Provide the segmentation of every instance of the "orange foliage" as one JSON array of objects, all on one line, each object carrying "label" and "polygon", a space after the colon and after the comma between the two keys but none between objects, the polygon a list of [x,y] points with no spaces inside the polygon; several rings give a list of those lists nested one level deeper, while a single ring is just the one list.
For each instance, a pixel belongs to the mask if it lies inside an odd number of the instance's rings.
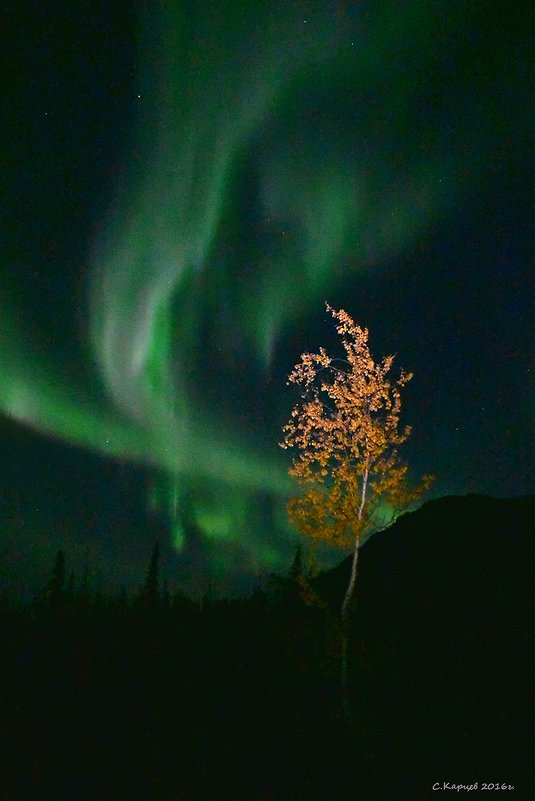
[{"label": "orange foliage", "polygon": [[299,483],[301,492],[288,503],[288,516],[300,532],[313,538],[326,540],[337,546],[358,548],[362,538],[380,525],[379,500],[398,512],[408,507],[431,484],[431,477],[426,476],[419,487],[411,487],[407,479],[407,467],[399,458],[398,449],[410,436],[410,426],[400,430],[401,389],[413,376],[402,371],[396,379],[391,377],[394,356],[387,356],[379,362],[374,361],[368,348],[368,330],[358,326],[344,310],[336,311],[326,304],[328,310],[335,319],[345,352],[345,359],[332,359],[322,347],[317,354],[305,353],[288,377],[288,384],[296,384],[301,389],[301,398],[292,411],[289,423],[283,429],[284,439],[280,447],[297,449],[289,472]]}]

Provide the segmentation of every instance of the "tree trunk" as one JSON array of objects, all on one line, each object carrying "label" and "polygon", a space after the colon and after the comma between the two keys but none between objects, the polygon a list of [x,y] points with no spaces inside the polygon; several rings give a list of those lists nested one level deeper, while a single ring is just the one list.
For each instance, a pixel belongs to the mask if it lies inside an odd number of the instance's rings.
[{"label": "tree trunk", "polygon": [[341,682],[342,688],[342,709],[344,718],[349,721],[350,715],[348,685],[348,660],[349,638],[349,623],[348,610],[350,601],[352,597],[356,581],[359,546],[359,537],[355,542],[355,546],[353,555],[350,581],[345,596],[341,611],[342,643]]},{"label": "tree trunk", "polygon": [[353,554],[350,579],[341,609],[341,619],[343,620],[347,619],[348,607],[351,600],[356,582],[358,558],[360,538],[359,534],[355,541],[354,551]]},{"label": "tree trunk", "polygon": [[361,534],[360,523],[362,519],[366,499],[368,475],[368,469],[366,469],[363,475],[361,495],[358,511],[359,526],[355,539],[350,579],[341,609],[342,647],[341,681],[342,687],[342,705],[344,718],[348,721],[350,716],[348,686],[348,660],[349,638],[349,621],[348,612],[349,606],[354,590],[356,582],[359,550]]}]

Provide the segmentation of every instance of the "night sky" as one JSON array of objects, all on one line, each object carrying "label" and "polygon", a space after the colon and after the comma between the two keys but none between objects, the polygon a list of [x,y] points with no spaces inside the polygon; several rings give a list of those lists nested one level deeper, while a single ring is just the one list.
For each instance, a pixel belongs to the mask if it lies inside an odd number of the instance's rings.
[{"label": "night sky", "polygon": [[277,446],[295,397],[284,381],[303,350],[338,350],[336,334],[324,301],[368,327],[374,356],[397,353],[397,364],[416,376],[404,390],[404,420],[414,428],[404,451],[416,478],[426,471],[437,475],[431,496],[473,492],[509,497],[534,492],[535,358],[534,354],[533,59],[528,3],[407,0],[403,2],[139,2],[29,2],[11,4],[3,18],[1,115],[0,406],[0,588],[26,593],[44,577],[59,546],[79,574],[87,560],[97,587],[137,586],[143,578],[155,537],[164,539],[163,567],[172,588],[223,593],[247,588],[247,578],[289,568],[298,537],[286,523],[288,453]]}]

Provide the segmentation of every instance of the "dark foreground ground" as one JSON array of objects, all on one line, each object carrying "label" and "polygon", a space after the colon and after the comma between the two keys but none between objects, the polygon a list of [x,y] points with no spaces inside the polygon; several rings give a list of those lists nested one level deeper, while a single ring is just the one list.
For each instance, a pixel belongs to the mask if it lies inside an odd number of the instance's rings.
[{"label": "dark foreground ground", "polygon": [[[473,537],[474,547],[455,548],[458,537],[447,527],[435,530],[435,546],[416,544],[409,530],[396,542],[381,535],[362,550],[360,585],[351,628],[351,720],[341,717],[339,628],[334,607],[348,566],[316,581],[320,606],[304,605],[292,580],[279,580],[247,601],[207,602],[201,608],[182,599],[90,599],[61,593],[17,610],[5,604],[0,617],[0,768],[0,798],[9,801],[90,801],[174,801],[202,799],[245,801],[352,799],[422,799],[481,795],[486,782],[504,798],[534,798],[532,759],[532,562],[520,527],[506,546]],[[444,784],[477,784],[477,791],[444,789]]]}]

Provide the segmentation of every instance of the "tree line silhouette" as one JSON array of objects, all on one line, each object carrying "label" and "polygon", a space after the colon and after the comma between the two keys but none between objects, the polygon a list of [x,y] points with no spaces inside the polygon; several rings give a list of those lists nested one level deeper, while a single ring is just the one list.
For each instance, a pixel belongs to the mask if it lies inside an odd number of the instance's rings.
[{"label": "tree line silhouette", "polygon": [[343,717],[340,684],[340,604],[350,573],[350,562],[312,578],[300,551],[284,576],[272,576],[247,598],[194,600],[168,592],[159,570],[159,546],[156,542],[143,584],[134,595],[91,592],[85,576],[75,580],[64,552],[57,552],[46,587],[28,604],[0,603],[0,796],[8,801],[78,799],[179,801],[211,798],[256,801],[275,799],[432,798],[434,782],[504,781],[528,793],[530,712],[533,693],[528,665],[532,632],[532,551],[530,534],[534,498],[505,501],[472,498],[435,501],[399,519],[394,530],[378,534],[362,547],[360,580],[350,618],[349,686],[352,718]]}]

